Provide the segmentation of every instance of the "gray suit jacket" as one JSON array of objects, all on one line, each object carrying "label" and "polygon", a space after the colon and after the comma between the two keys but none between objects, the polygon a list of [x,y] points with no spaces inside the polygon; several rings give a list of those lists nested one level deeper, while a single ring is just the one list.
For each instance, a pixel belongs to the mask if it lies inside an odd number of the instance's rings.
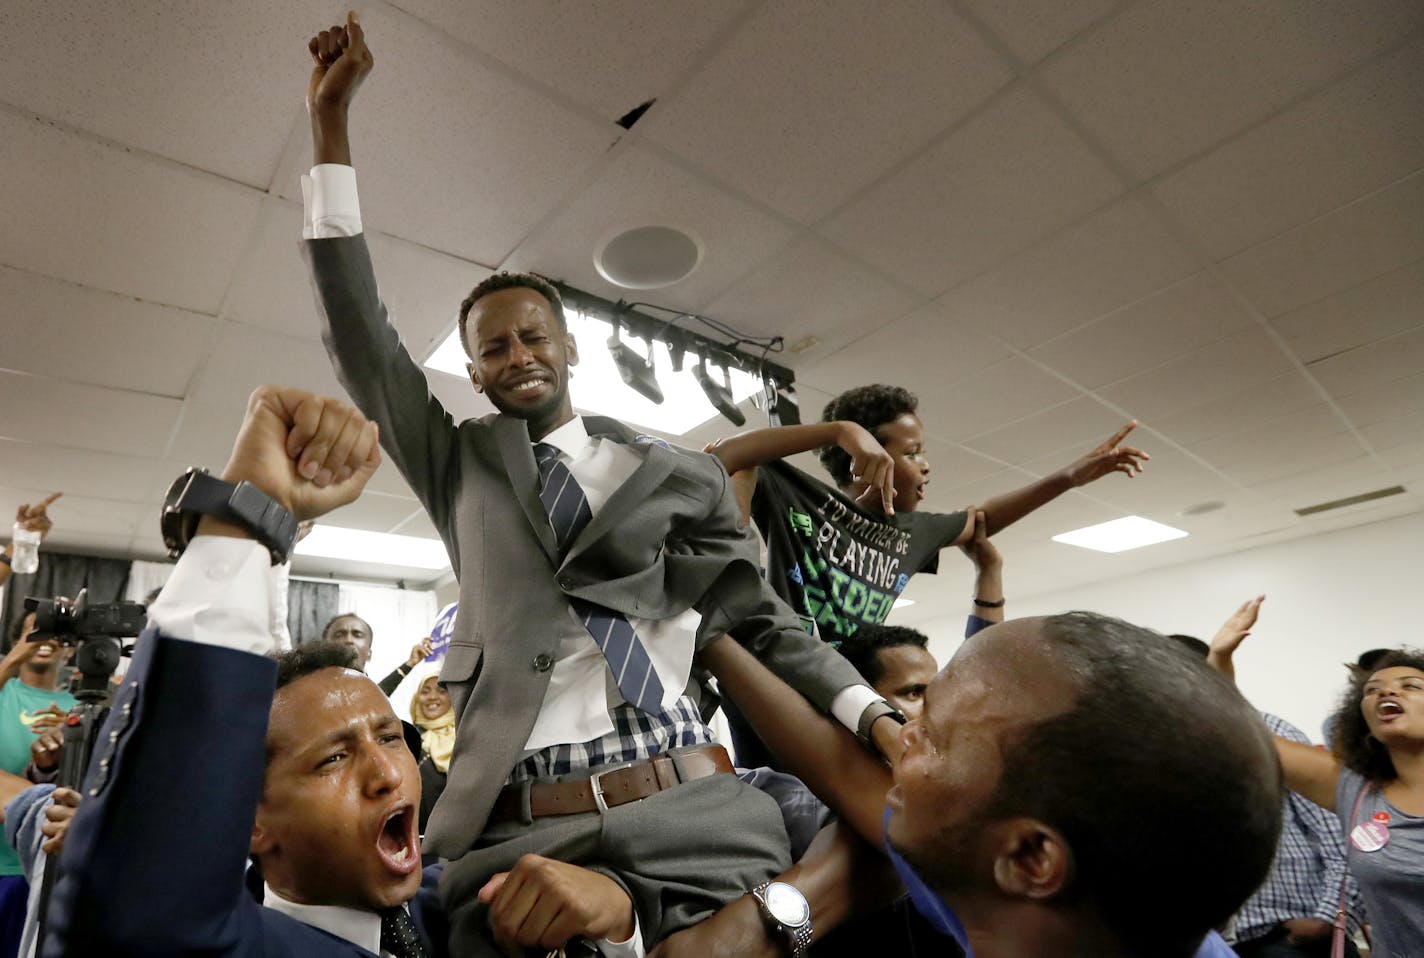
[{"label": "gray suit jacket", "polygon": [[[584,634],[567,609],[571,595],[638,617],[661,620],[694,608],[702,614],[699,642],[728,631],[823,711],[839,690],[864,682],[840,655],[803,631],[795,614],[771,591],[759,574],[755,541],[742,525],[727,475],[716,457],[637,440],[634,432],[611,418],[584,417],[589,433],[626,444],[642,461],[560,559],[538,492],[538,474],[525,421],[497,414],[457,424],[429,391],[423,374],[400,342],[381,302],[364,238],[360,236],[304,242],[325,324],[324,338],[340,380],[361,411],[380,424],[383,447],[416,492],[447,546],[460,587],[460,613],[441,674],[458,715],[458,734],[446,789],[429,822],[426,851],[451,859],[467,851],[483,828],[495,797],[516,764],[540,708],[560,640]],[[711,701],[695,677],[690,690],[710,710]]]}]

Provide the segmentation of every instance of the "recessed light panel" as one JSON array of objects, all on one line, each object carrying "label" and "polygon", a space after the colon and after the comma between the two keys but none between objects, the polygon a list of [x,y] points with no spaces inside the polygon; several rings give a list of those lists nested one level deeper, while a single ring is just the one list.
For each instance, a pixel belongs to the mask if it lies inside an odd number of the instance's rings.
[{"label": "recessed light panel", "polygon": [[1053,541],[1107,553],[1117,553],[1185,537],[1188,532],[1134,515],[1052,536]]},{"label": "recessed light panel", "polygon": [[325,525],[317,525],[294,549],[296,555],[369,562],[379,564],[427,570],[444,570],[451,566],[443,542],[437,539],[376,532]]}]

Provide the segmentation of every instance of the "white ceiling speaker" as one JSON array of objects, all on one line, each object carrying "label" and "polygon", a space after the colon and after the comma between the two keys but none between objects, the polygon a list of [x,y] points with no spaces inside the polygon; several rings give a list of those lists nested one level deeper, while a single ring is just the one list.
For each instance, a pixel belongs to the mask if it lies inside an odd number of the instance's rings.
[{"label": "white ceiling speaker", "polygon": [[600,275],[609,282],[626,289],[645,290],[667,287],[687,277],[698,267],[702,253],[700,244],[685,232],[666,226],[643,226],[621,232],[606,242],[593,260]]}]

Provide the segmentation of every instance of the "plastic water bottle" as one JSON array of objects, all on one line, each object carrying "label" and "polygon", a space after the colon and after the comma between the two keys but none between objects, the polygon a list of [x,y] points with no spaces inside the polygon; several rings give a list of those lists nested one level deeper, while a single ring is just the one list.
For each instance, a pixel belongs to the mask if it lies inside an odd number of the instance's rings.
[{"label": "plastic water bottle", "polygon": [[14,574],[32,574],[37,571],[39,562],[38,554],[41,535],[38,531],[31,530],[16,522],[13,528],[13,552],[11,564]]}]

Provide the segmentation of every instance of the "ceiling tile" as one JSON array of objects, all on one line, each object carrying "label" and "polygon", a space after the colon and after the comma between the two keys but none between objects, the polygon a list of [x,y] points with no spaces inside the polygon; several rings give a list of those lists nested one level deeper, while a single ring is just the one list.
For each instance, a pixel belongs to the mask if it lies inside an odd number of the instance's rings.
[{"label": "ceiling tile", "polygon": [[988,331],[1022,349],[1033,346],[1178,281],[1200,268],[1195,261],[1135,197],[1128,197],[1089,216],[991,270],[951,290],[940,299],[948,314],[977,329]]},{"label": "ceiling tile", "polygon": [[236,323],[224,322],[219,332],[216,346],[209,361],[202,369],[189,398],[195,405],[236,409],[240,415],[254,389],[265,384],[296,387],[320,394],[345,399],[346,394],[339,384],[325,349],[319,344]]},{"label": "ceiling tile", "polygon": [[998,98],[963,126],[884,181],[867,190],[818,229],[824,235],[927,295],[936,295],[989,268],[1113,198],[1123,190],[1118,180],[1058,118],[1026,88],[1016,87]]},{"label": "ceiling tile", "polygon": [[395,496],[374,492],[367,490],[355,501],[321,517],[318,522],[335,526],[386,533],[392,532],[414,513],[420,512],[422,508],[418,500],[409,497]]},{"label": "ceiling tile", "polygon": [[1193,445],[1192,451],[1243,484],[1256,485],[1267,481],[1301,474],[1343,461],[1358,458],[1364,450],[1358,439],[1348,431],[1338,415],[1326,405],[1320,404],[1256,426],[1215,437]]},{"label": "ceiling tile", "polygon": [[426,513],[418,509],[392,528],[392,532],[403,535],[427,538],[439,538],[439,534]]},{"label": "ceiling tile", "polygon": [[1043,3],[1038,0],[966,0],[967,4],[980,19],[1025,63],[1031,64],[1041,59],[1120,5],[1119,0],[1077,0],[1071,3]]},{"label": "ceiling tile", "polygon": [[6,337],[3,364],[6,369],[103,386],[181,398],[197,367],[209,349],[216,324],[210,317],[0,266],[0,316],[24,334]]},{"label": "ceiling tile", "polygon": [[1150,419],[1146,424],[1154,431],[1181,445],[1191,445],[1215,436],[1268,421],[1318,404],[1322,398],[1319,392],[1303,374],[1292,371],[1261,382],[1254,382],[1239,390],[1226,389],[1219,395],[1202,394],[1205,401],[1177,412]]},{"label": "ceiling tile", "polygon": [[1424,433],[1424,424],[1417,415],[1406,415],[1376,422],[1366,426],[1360,427],[1358,431],[1370,448],[1377,452],[1383,452],[1416,443]]},{"label": "ceiling tile", "polygon": [[1410,43],[1174,173],[1152,187],[1154,192],[1216,259],[1224,258],[1404,177],[1424,166],[1424,162],[1424,32]]},{"label": "ceiling tile", "polygon": [[[68,7],[37,0],[8,1],[0,30],[0,85],[8,102],[53,119],[260,188],[266,188],[290,128],[306,124],[302,102],[311,65],[304,41],[326,25],[309,4],[262,0],[243,3],[240,15],[222,16],[213,7],[174,0],[132,0]],[[273,43],[273,37],[287,37],[288,43]]]},{"label": "ceiling tile", "polygon": [[1419,428],[1420,437],[1424,439],[1424,373],[1418,373],[1407,377],[1369,384],[1363,389],[1348,395],[1337,397],[1337,402],[1355,427],[1365,426],[1391,419],[1413,417]]},{"label": "ceiling tile", "polygon": [[1132,6],[1045,66],[1042,75],[1050,87],[1095,136],[1138,177],[1147,178],[1271,114],[1302,92],[1323,83],[1342,70],[1382,52],[1424,20],[1424,9],[1409,0],[1383,0],[1363,7],[1353,0],[1320,0],[1306,5],[1288,0],[1151,0]]},{"label": "ceiling tile", "polygon": [[822,359],[808,363],[798,371],[798,378],[829,395],[836,395],[847,389],[877,381],[902,386],[922,396],[943,388],[947,384],[974,376],[981,368],[1010,356],[1009,350],[986,336],[947,320],[940,306],[932,303],[878,330]]},{"label": "ceiling tile", "polygon": [[1080,396],[1080,392],[1022,359],[1012,357],[983,368],[945,388],[927,389],[920,393],[920,415],[925,424],[925,435],[957,441],[987,432]]},{"label": "ceiling tile", "polygon": [[789,342],[813,333],[823,344],[844,341],[845,330],[878,329],[921,303],[919,298],[894,283],[886,281],[813,236],[793,243],[706,306],[705,313],[744,331],[764,335],[785,335]]},{"label": "ceiling tile", "polygon": [[210,314],[215,312],[243,246],[252,229],[261,197],[258,192],[223,179],[150,159],[0,111],[0,172],[7,186],[0,194],[0,221],[7,225],[0,237],[0,263],[108,290]]},{"label": "ceiling tile", "polygon": [[1123,378],[1124,373],[1156,367],[1228,336],[1255,328],[1255,322],[1210,275],[1202,273],[1031,350],[1030,355],[1086,388],[1096,388]]},{"label": "ceiling tile", "polygon": [[1282,351],[1262,330],[1250,330],[1227,338],[1157,367],[1138,373],[1097,391],[1101,397],[1116,404],[1141,421],[1148,422],[1201,405],[1218,397],[1231,394],[1293,370],[1294,366]]},{"label": "ceiling tile", "polygon": [[[147,501],[151,498],[152,460],[146,457],[114,454],[37,442],[25,442],[3,439],[0,443],[0,486],[19,488],[36,488],[76,495],[120,500]],[[58,525],[63,522],[63,509],[66,499],[62,497],[47,511]],[[7,523],[15,510],[0,510],[0,519]]]},{"label": "ceiling tile", "polygon": [[[1049,451],[1080,447],[1076,452],[1081,453],[1110,436],[1124,424],[1118,414],[1091,397],[1082,397],[1017,421],[1008,426],[965,439],[964,446],[1002,461],[1020,465],[1036,460]],[[1064,464],[1074,457],[1065,455]]]},{"label": "ceiling tile", "polygon": [[176,400],[19,374],[0,370],[0,409],[25,411],[23,415],[7,415],[0,431],[4,438],[53,444],[96,451],[139,456],[159,456],[176,422],[180,405]]},{"label": "ceiling tile", "polygon": [[1414,479],[1409,488],[1416,493],[1424,493],[1424,437],[1413,441],[1400,444],[1388,449],[1377,449],[1378,456],[1395,470],[1403,470],[1406,475]]},{"label": "ceiling tile", "polygon": [[1283,479],[1277,479],[1254,485],[1253,490],[1290,510],[1301,509],[1373,491],[1393,484],[1389,470],[1373,456],[1362,454],[1353,458]]},{"label": "ceiling tile", "polygon": [[[589,189],[575,199],[548,225],[511,255],[506,268],[535,270],[611,300],[640,299],[678,309],[701,311],[709,300],[780,249],[792,237],[792,229],[658,154],[640,147],[626,149]],[[690,234],[701,248],[701,260],[693,274],[669,288],[634,292],[611,284],[597,272],[593,259],[607,241],[627,229],[650,225],[670,226]]]},{"label": "ceiling tile", "polygon": [[[158,522],[159,504],[125,502],[113,498],[65,495],[52,506],[55,530],[41,546],[41,550],[52,549],[62,541],[86,541],[89,536],[131,537],[139,524],[151,522],[156,526]],[[0,488],[0,512],[7,516],[13,515],[21,503],[32,502],[45,495],[32,488]]]},{"label": "ceiling tile", "polygon": [[[623,131],[612,120],[599,124],[561,105],[473,58],[463,46],[416,19],[379,6],[363,12],[363,24],[378,65],[363,87],[352,117],[352,137],[360,179],[362,217],[365,225],[474,262],[496,266],[595,164]],[[287,199],[301,197],[295,182],[279,183]]]},{"label": "ceiling tile", "polygon": [[[953,496],[967,485],[992,477],[1003,475],[1003,464],[986,458],[960,446],[927,439],[925,443],[925,458],[930,467],[929,483],[926,487],[926,507],[939,509],[944,493]],[[950,510],[956,510],[972,500],[955,498]],[[823,469],[817,469],[818,478],[824,478],[826,474]]]},{"label": "ceiling tile", "polygon": [[1394,380],[1408,377],[1424,368],[1424,324],[1412,330],[1311,363],[1307,369],[1335,396],[1345,396]]},{"label": "ceiling tile", "polygon": [[666,95],[688,68],[746,5],[740,0],[718,0],[690,5],[669,5],[657,3],[570,4],[555,0],[495,0],[474,5],[457,0],[403,0],[399,7],[499,61],[533,83],[544,84],[598,112],[610,123],[649,99]]},{"label": "ceiling tile", "polygon": [[959,511],[972,504],[978,504],[992,497],[1021,487],[1031,482],[1032,478],[1018,470],[1002,470],[965,482],[959,482],[944,469],[939,476],[934,476],[926,491],[926,498],[919,508],[939,512]]},{"label": "ceiling tile", "polygon": [[1010,71],[948,4],[924,0],[872,5],[853,0],[823,0],[811,17],[797,4],[763,4],[730,42],[675,98],[646,119],[646,134],[718,179],[803,222],[815,222],[903,158],[912,154],[1010,80]]},{"label": "ceiling tile", "polygon": [[1271,323],[1285,338],[1296,355],[1308,363],[1415,328],[1424,317],[1419,305],[1424,302],[1424,259],[1274,318]]},{"label": "ceiling tile", "polygon": [[1392,271],[1424,257],[1424,170],[1388,188],[1358,201],[1223,262],[1219,268],[1231,280],[1269,317],[1274,317]]},{"label": "ceiling tile", "polygon": [[[223,311],[224,318],[298,338],[319,340],[322,326],[313,303],[312,284],[300,245],[302,213],[300,206],[275,200],[264,205],[262,223],[255,242],[239,268]],[[490,273],[488,269],[379,232],[367,232],[366,237],[382,295],[393,321],[412,354],[422,361],[454,325],[460,303],[470,290]]]}]

